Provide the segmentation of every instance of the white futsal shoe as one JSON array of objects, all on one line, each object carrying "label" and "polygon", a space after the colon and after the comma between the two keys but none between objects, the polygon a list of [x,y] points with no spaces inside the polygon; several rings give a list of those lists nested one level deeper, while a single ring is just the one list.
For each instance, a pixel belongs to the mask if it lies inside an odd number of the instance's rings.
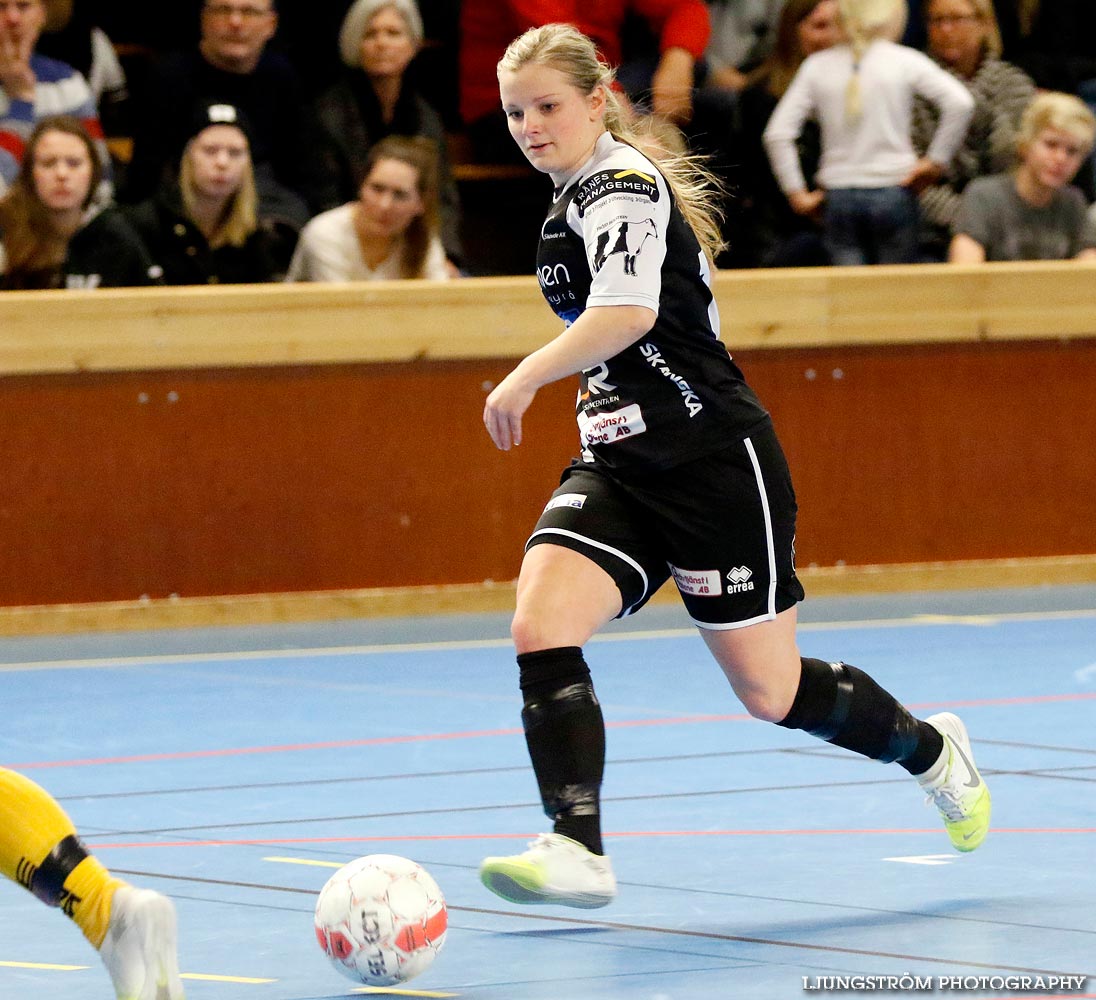
[{"label": "white futsal shoe", "polygon": [[965,725],[955,714],[945,712],[928,717],[925,721],[938,730],[944,738],[945,753],[940,764],[919,777],[919,781],[940,813],[952,844],[960,852],[971,852],[983,842],[989,829],[991,814],[991,798],[989,790],[974,763],[971,745]]},{"label": "white futsal shoe", "polygon": [[594,854],[578,842],[559,834],[549,833],[538,836],[524,853],[514,856],[485,858],[480,867],[480,879],[489,890],[512,903],[527,904],[556,904],[580,908],[597,908],[607,905],[616,895],[616,882],[609,858]]},{"label": "white futsal shoe", "polygon": [[112,979],[118,1000],[184,1000],[184,993],[178,969],[176,919],[174,906],[170,899],[154,891],[124,886],[116,890],[112,900],[109,927],[100,949],[100,955]]}]

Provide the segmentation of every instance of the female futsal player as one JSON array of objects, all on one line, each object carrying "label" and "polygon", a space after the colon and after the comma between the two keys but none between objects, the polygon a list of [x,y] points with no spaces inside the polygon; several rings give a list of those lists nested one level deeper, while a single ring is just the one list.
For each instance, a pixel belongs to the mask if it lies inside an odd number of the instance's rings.
[{"label": "female futsal player", "polygon": [[591,41],[571,26],[553,24],[529,30],[510,45],[498,67],[501,98],[512,136],[534,167],[550,176],[556,189],[539,241],[537,269],[543,293],[566,327],[555,339],[526,357],[488,396],[483,419],[493,443],[504,452],[522,441],[522,417],[541,386],[581,372],[577,415],[582,449],[545,508],[528,543],[519,577],[513,631],[524,701],[523,724],[542,802],[555,827],[518,856],[486,858],[480,869],[485,886],[511,902],[598,907],[613,899],[617,885],[601,841],[599,801],[605,754],[605,727],[581,647],[608,620],[636,612],[671,574],[689,614],[749,713],[884,762],[897,762],[919,780],[939,808],[955,848],[968,852],[980,844],[989,828],[990,794],[973,764],[963,722],[947,712],[920,722],[863,672],[852,666],[801,657],[796,644],[796,604],[804,597],[792,563],[796,505],[787,466],[768,416],[718,338],[718,318],[708,272],[719,242],[712,191],[690,160],[647,145],[656,162],[629,143],[632,134]]},{"label": "female futsal player", "polygon": [[35,782],[9,769],[0,768],[0,872],[22,885],[48,905],[58,907],[75,922],[99,954],[111,977],[118,1000],[183,1000],[184,995],[177,964],[175,911],[170,899],[150,890],[137,889],[114,877],[82,844],[69,817],[52,797]]}]

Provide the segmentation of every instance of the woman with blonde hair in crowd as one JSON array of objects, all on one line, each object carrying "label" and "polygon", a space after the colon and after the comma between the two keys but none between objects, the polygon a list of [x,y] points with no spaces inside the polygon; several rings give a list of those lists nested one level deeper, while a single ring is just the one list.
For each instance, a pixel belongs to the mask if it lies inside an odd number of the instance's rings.
[{"label": "woman with blonde hair in crowd", "polygon": [[459,197],[447,156],[445,127],[438,111],[417,91],[411,78],[411,64],[423,44],[424,28],[415,0],[355,0],[344,18],[339,37],[339,49],[344,69],[340,79],[319,97],[316,108],[325,137],[319,154],[333,205],[356,197],[372,146],[389,135],[423,136],[434,142],[438,155],[439,200],[443,240],[448,256],[456,265],[462,261]]},{"label": "woman with blonde hair in crowd", "polygon": [[80,121],[70,115],[40,119],[28,138],[19,171],[0,203],[0,289],[86,288],[159,284],[159,273],[141,240],[117,208],[94,201],[104,170],[96,145]]},{"label": "woman with blonde hair in crowd", "polygon": [[737,696],[756,718],[808,733],[878,761],[898,762],[934,800],[957,850],[974,850],[988,833],[990,793],[973,767],[964,723],[949,712],[918,721],[866,673],[848,664],[801,657],[796,638],[797,603],[805,597],[793,564],[797,500],[773,423],[722,343],[710,265],[720,247],[717,200],[705,170],[667,145],[636,137],[612,89],[613,72],[600,61],[592,41],[569,24],[532,28],[512,42],[497,67],[501,99],[511,136],[534,168],[550,178],[553,194],[538,236],[537,269],[541,291],[560,324],[558,333],[523,359],[489,392],[481,418],[492,441],[503,452],[522,444],[525,416],[541,387],[578,375],[576,414],[581,452],[561,476],[524,549],[512,626],[525,737],[543,808],[553,826],[520,854],[485,858],[479,874],[487,889],[513,903],[600,907],[613,901],[618,885],[602,839],[601,794],[606,752],[605,724],[583,647],[610,620],[637,612],[671,576],[690,617]]},{"label": "woman with blonde hair in crowd", "polygon": [[184,148],[177,180],[159,192],[157,196],[128,210],[129,217],[163,271],[164,282],[170,285],[268,282],[279,275],[272,235],[257,220],[258,201],[250,155],[250,129],[242,112],[231,104],[217,103],[202,106],[196,111],[192,137]]},{"label": "woman with blonde hair in crowd", "polygon": [[411,278],[447,279],[450,273],[440,239],[437,178],[437,153],[430,139],[390,136],[372,147],[357,200],[314,217],[303,229],[287,275],[287,281],[348,281]]},{"label": "woman with blonde hair in crowd", "polygon": [[1083,101],[1071,94],[1048,92],[1036,96],[1023,115],[1016,143],[1017,165],[1012,172],[976,179],[965,189],[956,218],[948,259],[955,263],[980,263],[984,261],[1096,259],[1096,227],[1082,193],[1070,185],[1096,141],[1096,118]]},{"label": "woman with blonde hair in crowd", "polygon": [[[1034,84],[1024,71],[1001,59],[1002,40],[992,0],[928,0],[924,10],[928,36],[928,54],[968,88],[976,104],[967,134],[942,177],[922,190],[919,201],[922,218],[922,252],[928,259],[943,260],[946,256],[953,223],[963,189],[975,178],[1005,171],[1013,163],[1017,131],[1023,112],[1035,94]],[[913,140],[918,153],[926,152],[940,120],[936,108],[919,98],[914,105]]]},{"label": "woman with blonde hair in crowd", "polygon": [[[906,0],[839,0],[840,18],[846,41],[806,58],[765,128],[764,142],[776,176],[794,211],[807,216],[822,211],[825,244],[833,264],[912,263],[919,259],[917,194],[927,184],[939,178],[963,139],[974,105],[966,88],[924,54],[896,43],[905,26]],[[805,122],[815,116],[820,124],[822,155],[815,189],[809,189],[794,148]],[[940,108],[940,124],[925,155],[918,157],[911,140],[912,105],[918,94]]]}]

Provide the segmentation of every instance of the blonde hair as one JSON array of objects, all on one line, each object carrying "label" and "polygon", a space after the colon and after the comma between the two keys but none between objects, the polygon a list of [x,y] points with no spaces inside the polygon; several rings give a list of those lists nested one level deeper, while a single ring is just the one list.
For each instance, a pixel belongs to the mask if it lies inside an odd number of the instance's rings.
[{"label": "blonde hair", "polygon": [[[1003,50],[1003,44],[999,24],[993,4],[993,0],[965,0],[972,8],[977,19],[983,24],[984,34],[982,46],[982,56],[1000,57]],[[935,0],[929,0],[924,9],[926,22],[930,19],[932,6]]]},{"label": "blonde hair", "polygon": [[[250,155],[250,145],[248,142],[248,163],[237,189],[227,200],[216,228],[208,240],[211,250],[227,245],[242,247],[258,227],[257,213],[258,201]],[[193,146],[201,133],[197,134],[186,146],[180,163],[179,188],[185,214],[193,220],[199,196],[195,181],[192,157]]]},{"label": "blonde hair", "polygon": [[881,37],[895,40],[903,34],[908,16],[907,0],[838,0],[839,17],[853,54],[853,73],[846,91],[846,117],[851,122],[858,121],[862,114],[862,98],[860,78],[860,61],[871,42]]},{"label": "blonde hair", "polygon": [[498,65],[498,71],[515,72],[528,64],[545,65],[562,72],[580,93],[590,96],[600,85],[605,95],[604,126],[615,138],[640,150],[655,163],[667,182],[679,210],[709,259],[713,260],[724,247],[721,230],[722,212],[717,202],[723,186],[705,165],[702,157],[669,148],[674,144],[651,138],[660,125],[653,122],[639,129],[613,90],[614,71],[601,60],[591,39],[569,24],[554,23],[530,29],[510,43]]},{"label": "blonde hair", "polygon": [[424,38],[424,28],[420,13],[414,0],[358,0],[349,9],[343,20],[339,36],[339,50],[343,62],[348,68],[356,69],[361,67],[361,42],[374,16],[382,10],[389,8],[394,9],[403,19],[407,27],[408,33],[417,48],[421,46]]},{"label": "blonde hair", "polygon": [[1034,97],[1025,110],[1021,120],[1016,142],[1017,154],[1022,157],[1027,148],[1035,141],[1041,132],[1048,128],[1058,129],[1067,133],[1084,145],[1086,154],[1091,150],[1096,139],[1096,117],[1082,100],[1074,95],[1057,92],[1043,92]]}]

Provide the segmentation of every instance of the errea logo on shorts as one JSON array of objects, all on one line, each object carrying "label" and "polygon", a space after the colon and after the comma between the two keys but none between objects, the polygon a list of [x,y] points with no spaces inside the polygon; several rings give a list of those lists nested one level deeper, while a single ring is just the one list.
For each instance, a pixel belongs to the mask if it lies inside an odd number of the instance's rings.
[{"label": "errea logo on shorts", "polygon": [[751,569],[745,566],[733,567],[726,575],[728,581],[727,593],[735,593],[751,591],[756,587],[751,579],[753,574]]},{"label": "errea logo on shorts", "polygon": [[706,570],[689,570],[676,567],[671,564],[669,568],[680,593],[695,596],[719,596],[721,592],[720,574],[718,569]]},{"label": "errea logo on shorts", "polygon": [[575,493],[567,493],[552,498],[547,504],[544,509],[546,511],[556,508],[563,507],[568,507],[577,509],[581,509],[586,501],[588,495]]}]

